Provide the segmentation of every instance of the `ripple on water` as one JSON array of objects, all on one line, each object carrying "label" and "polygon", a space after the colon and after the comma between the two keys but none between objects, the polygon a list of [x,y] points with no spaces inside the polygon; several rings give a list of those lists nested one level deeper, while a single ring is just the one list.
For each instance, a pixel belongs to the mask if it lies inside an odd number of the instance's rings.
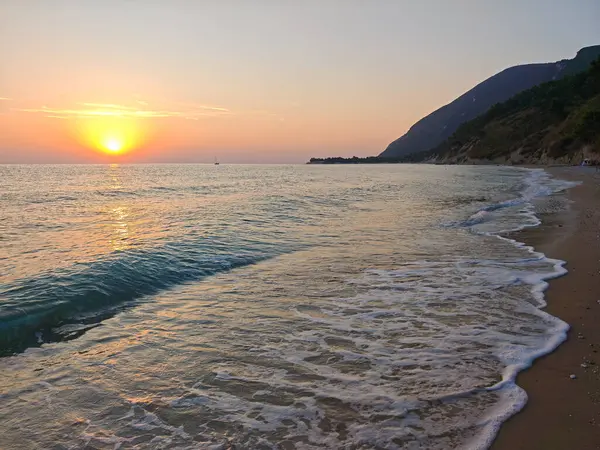
[{"label": "ripple on water", "polygon": [[[140,197],[157,217],[170,222],[160,239],[143,241],[143,247],[97,256],[76,266],[20,278],[7,300],[41,301],[46,295],[79,305],[70,295],[82,295],[89,286],[101,286],[108,302],[124,305],[117,283],[128,283],[127,298],[138,301],[98,320],[85,319],[107,309],[95,308],[59,317],[49,329],[55,334],[70,337],[69,342],[56,340],[0,361],[0,446],[76,448],[293,448],[447,448],[486,445],[500,422],[523,405],[524,393],[513,383],[515,372],[560,341],[566,325],[541,311],[545,278],[561,273],[561,263],[494,235],[507,227],[535,224],[530,199],[555,188],[544,176],[505,168],[451,168],[421,167],[399,174],[402,168],[382,168],[352,180],[330,168],[233,169],[224,177],[188,168],[166,168],[164,188],[124,189],[138,195],[98,195],[86,190],[87,201],[127,201],[131,211]],[[193,196],[222,193],[226,206],[204,201],[200,209]],[[147,175],[129,169],[108,171],[111,178]],[[203,175],[208,180],[205,188],[190,188]],[[201,234],[199,222],[211,232]],[[58,282],[48,284],[48,273]]]}]

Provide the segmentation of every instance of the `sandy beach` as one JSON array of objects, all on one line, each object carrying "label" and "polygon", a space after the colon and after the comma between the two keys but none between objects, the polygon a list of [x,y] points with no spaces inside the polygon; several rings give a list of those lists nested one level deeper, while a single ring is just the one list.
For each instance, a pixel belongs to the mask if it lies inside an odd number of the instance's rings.
[{"label": "sandy beach", "polygon": [[550,257],[567,261],[568,275],[551,281],[546,295],[548,312],[564,320],[571,326],[567,340],[554,352],[534,362],[533,366],[519,375],[516,382],[527,391],[529,399],[524,409],[504,424],[492,448],[496,450],[511,449],[578,449],[600,449],[600,326],[600,216],[600,174],[590,168],[574,167],[548,169],[554,176],[563,179],[584,181],[580,185],[569,190],[567,194],[572,201],[569,212],[561,213],[552,213],[541,215],[542,223],[540,227],[522,232],[518,239],[532,245]]}]

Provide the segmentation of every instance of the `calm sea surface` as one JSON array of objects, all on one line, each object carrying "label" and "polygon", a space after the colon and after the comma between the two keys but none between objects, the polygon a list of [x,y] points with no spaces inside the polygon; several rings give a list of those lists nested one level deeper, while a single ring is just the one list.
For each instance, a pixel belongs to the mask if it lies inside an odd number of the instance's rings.
[{"label": "calm sea surface", "polygon": [[557,192],[569,186],[539,171],[497,167],[383,165],[379,166],[292,166],[178,165],[18,166],[0,166],[0,449],[198,449],[429,448],[486,447],[502,421],[523,406],[527,395],[513,383],[515,373],[563,340],[567,325],[541,311],[545,279],[563,273],[561,263],[498,235],[538,223],[534,210],[545,198],[560,203]]}]

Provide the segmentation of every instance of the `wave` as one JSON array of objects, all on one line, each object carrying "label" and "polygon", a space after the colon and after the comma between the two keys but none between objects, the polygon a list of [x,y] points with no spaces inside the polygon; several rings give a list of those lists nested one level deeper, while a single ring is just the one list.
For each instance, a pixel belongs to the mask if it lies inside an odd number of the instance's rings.
[{"label": "wave", "polygon": [[[478,233],[477,225],[488,223],[493,221],[497,224],[502,224],[504,217],[500,216],[508,209],[515,210],[515,215],[521,219],[525,217],[526,221],[518,220],[516,226],[511,226],[500,229],[493,230],[493,234],[504,233],[518,231],[524,228],[540,225],[540,220],[536,217],[532,202],[536,199],[549,196],[555,193],[571,187],[578,183],[555,179],[551,178],[549,174],[542,169],[523,169],[528,171],[528,175],[525,179],[522,188],[517,197],[486,205],[479,209],[464,221],[447,224],[447,226],[469,228]],[[489,234],[489,232],[485,231],[481,234]]]},{"label": "wave", "polygon": [[14,281],[0,292],[0,356],[8,355],[45,342],[54,342],[77,337],[91,326],[109,317],[141,297],[154,294],[166,289],[240,267],[250,265],[290,251],[284,247],[257,241],[252,245],[238,246],[229,246],[221,241],[205,239],[201,242],[168,244],[161,247],[120,252],[93,263],[75,265],[66,270],[46,273],[31,278]]},{"label": "wave", "polygon": [[[531,261],[543,261],[551,265],[552,269],[544,273],[530,272],[518,281],[530,286],[530,291],[536,303],[532,311],[545,323],[549,324],[548,334],[549,338],[538,348],[527,351],[521,350],[516,351],[510,346],[499,356],[506,365],[501,381],[492,386],[484,388],[488,391],[501,391],[505,397],[492,416],[485,419],[482,424],[484,429],[481,439],[474,443],[472,448],[481,449],[489,448],[496,436],[503,422],[521,410],[527,402],[527,393],[515,383],[519,372],[530,367],[535,359],[550,353],[566,340],[569,327],[567,323],[542,310],[547,304],[543,295],[549,285],[547,281],[567,274],[564,261],[550,258],[526,244],[505,236],[508,233],[512,233],[540,225],[541,221],[537,216],[534,201],[539,198],[546,197],[577,185],[579,183],[555,179],[542,169],[524,169],[529,172],[524,181],[524,185],[518,197],[485,206],[461,223],[460,227],[466,227],[478,234],[493,236],[506,242],[531,254]],[[520,208],[515,213],[526,220],[502,222],[502,211],[516,208]],[[490,230],[479,230],[477,226],[493,219],[498,223],[499,228]],[[494,217],[494,212],[499,212],[501,217]]]},{"label": "wave", "polygon": [[[451,225],[459,230],[434,230],[426,239],[437,247],[434,252],[421,251],[420,241],[389,256],[379,253],[370,238],[399,238],[396,232],[376,234],[377,228],[359,229],[357,235],[332,228],[306,229],[306,217],[335,217],[336,208],[369,210],[365,205],[352,203],[358,192],[301,197],[278,195],[253,200],[252,211],[227,219],[228,229],[218,231],[219,238],[195,240],[188,234],[185,241],[115,253],[105,259],[21,279],[2,293],[15,310],[0,309],[0,334],[10,340],[13,351],[40,343],[77,337],[117,311],[145,300],[144,296],[303,247],[308,241],[315,250],[240,278],[233,273],[218,284],[236,284],[235,292],[223,292],[219,302],[211,301],[212,317],[207,317],[203,298],[209,283],[190,286],[152,299],[142,309],[145,330],[164,324],[157,312],[180,307],[177,336],[166,340],[161,334],[140,341],[121,363],[110,362],[98,354],[70,362],[74,365],[112,367],[87,377],[74,376],[73,392],[95,389],[106,404],[92,409],[86,395],[80,397],[85,404],[54,404],[56,416],[75,407],[95,424],[84,432],[87,445],[93,436],[116,445],[151,428],[155,445],[213,444],[227,434],[228,446],[251,448],[294,442],[305,448],[353,446],[363,448],[451,448],[460,440],[468,448],[488,447],[502,422],[522,408],[528,397],[515,383],[516,374],[536,358],[553,350],[564,338],[568,325],[541,310],[548,279],[566,273],[562,261],[552,259],[501,234],[540,223],[533,205],[536,199],[567,186],[540,171],[516,172],[510,169],[488,183],[467,184],[435,201],[434,224],[443,213],[469,220]],[[157,360],[161,360],[160,375],[148,385],[148,398],[137,399],[136,373],[152,373]],[[47,423],[46,417],[37,418],[30,403],[18,402],[20,392],[9,392],[9,398],[28,423]],[[483,186],[501,185],[512,192],[498,201],[478,195]],[[207,428],[185,427],[171,417],[200,417]],[[31,361],[46,361],[44,352],[33,352],[26,358],[15,358],[30,373]],[[301,232],[312,235],[310,240],[288,232],[292,225],[303,219]],[[285,243],[294,239],[293,247],[271,243],[285,234]],[[334,248],[324,232],[336,237],[341,251]],[[334,267],[342,258],[353,259],[351,266]],[[346,246],[361,241],[356,253],[345,252]],[[195,362],[192,366],[179,363],[190,355]],[[130,409],[123,416],[117,404]],[[19,312],[16,307],[26,305],[27,311]],[[186,380],[174,386],[169,380]],[[254,242],[242,236],[260,237]]]}]

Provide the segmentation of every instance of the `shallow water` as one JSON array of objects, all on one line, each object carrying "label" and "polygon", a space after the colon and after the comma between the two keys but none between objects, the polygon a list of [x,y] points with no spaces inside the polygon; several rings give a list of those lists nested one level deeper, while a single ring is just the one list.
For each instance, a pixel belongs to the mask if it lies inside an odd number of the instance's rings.
[{"label": "shallow water", "polygon": [[431,166],[287,166],[115,165],[111,166],[2,166],[0,239],[0,448],[244,448],[419,448],[486,447],[501,421],[524,405],[526,394],[513,383],[515,373],[564,339],[566,324],[542,312],[544,279],[564,273],[561,264],[497,234],[537,224],[534,203],[569,186],[538,171],[499,167]]}]

